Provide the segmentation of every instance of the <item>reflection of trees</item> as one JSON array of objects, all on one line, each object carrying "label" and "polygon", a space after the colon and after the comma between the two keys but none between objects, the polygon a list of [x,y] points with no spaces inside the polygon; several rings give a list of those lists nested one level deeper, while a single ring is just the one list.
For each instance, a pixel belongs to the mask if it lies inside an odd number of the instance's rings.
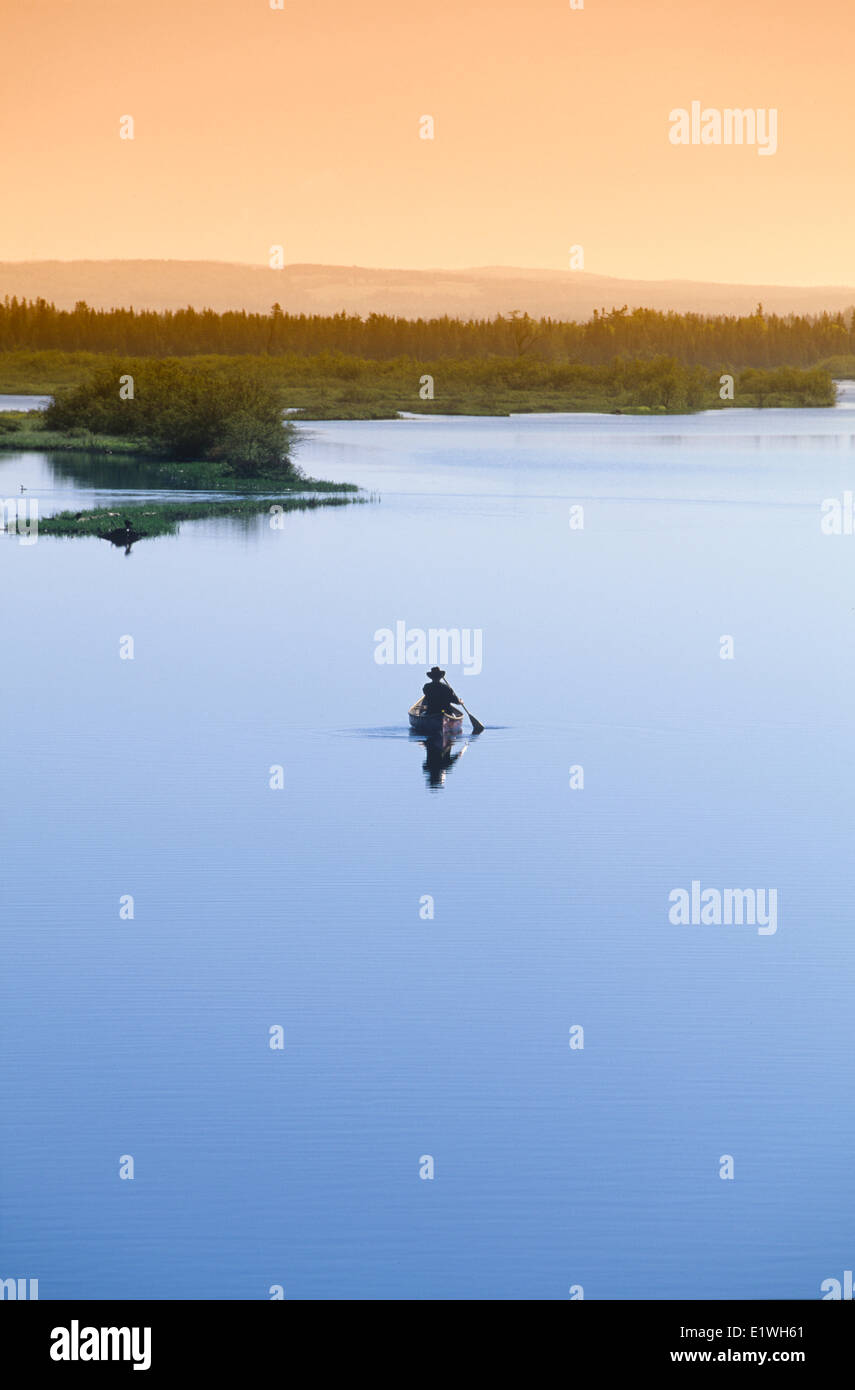
[{"label": "reflection of trees", "polygon": [[126,454],[115,458],[101,452],[53,451],[47,450],[43,452],[56,481],[70,481],[84,488],[100,488],[122,490],[147,490],[164,488],[162,466],[130,459]]}]

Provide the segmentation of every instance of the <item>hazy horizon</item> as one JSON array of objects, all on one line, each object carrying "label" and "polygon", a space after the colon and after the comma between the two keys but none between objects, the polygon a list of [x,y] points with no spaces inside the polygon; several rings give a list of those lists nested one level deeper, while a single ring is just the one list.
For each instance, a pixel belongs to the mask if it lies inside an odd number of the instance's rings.
[{"label": "hazy horizon", "polygon": [[0,298],[45,299],[60,309],[72,309],[80,300],[97,309],[179,310],[191,305],[198,310],[268,312],[275,301],[288,313],[326,315],[344,312],[365,317],[373,313],[409,318],[485,319],[520,309],[536,318],[588,320],[595,310],[623,307],[715,315],[752,314],[760,301],[767,312],[781,315],[847,312],[855,305],[855,286],[783,286],[688,280],[638,280],[576,272],[517,267],[400,269],[306,263],[285,265],[279,269],[236,262],[170,258],[0,262]]},{"label": "hazy horizon", "polygon": [[[611,280],[622,282],[631,280],[637,283],[734,286],[749,288],[845,289],[855,291],[855,266],[850,281],[771,281],[762,283],[756,280],[722,279],[710,276],[631,276],[619,271],[570,271],[560,267],[541,267],[496,263],[484,264],[417,266],[372,265],[366,262],[315,261],[285,262],[281,270],[320,269],[343,270],[363,270],[394,274],[442,275],[452,273],[471,273],[484,274],[495,272],[537,276],[566,275],[582,281]],[[0,266],[22,266],[91,264],[96,265],[149,263],[153,264],[220,265],[251,270],[269,270],[270,266],[260,266],[254,262],[221,257],[198,258],[181,256],[89,257],[46,256],[0,260]]]}]

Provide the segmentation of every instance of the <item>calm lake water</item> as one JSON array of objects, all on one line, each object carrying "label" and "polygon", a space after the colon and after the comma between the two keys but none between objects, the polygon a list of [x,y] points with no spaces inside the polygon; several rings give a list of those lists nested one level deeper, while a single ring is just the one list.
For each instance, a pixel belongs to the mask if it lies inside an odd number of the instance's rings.
[{"label": "calm lake water", "polygon": [[[2,538],[4,824],[2,1021],[1,1276],[38,1278],[40,1298],[267,1299],[271,1285],[304,1299],[565,1299],[580,1284],[586,1298],[814,1298],[855,1259],[852,1027],[855,939],[848,884],[855,805],[855,536],[822,534],[821,504],[855,489],[855,417],[851,385],[835,411],[738,411],[680,418],[556,416],[307,425],[299,461],[307,472],[380,490],[379,504],[288,516],[278,532],[263,519],[196,523],[125,553],[99,541]],[[448,675],[488,731],[454,746],[463,756],[433,773],[405,721],[426,667],[377,664],[375,632],[398,624],[482,633],[483,670]],[[41,512],[131,496],[126,475],[34,453],[0,456],[0,498],[37,497]],[[670,922],[670,893],[707,888],[777,891],[777,929]],[[123,1155],[134,1157],[134,1181],[118,1178]]]}]

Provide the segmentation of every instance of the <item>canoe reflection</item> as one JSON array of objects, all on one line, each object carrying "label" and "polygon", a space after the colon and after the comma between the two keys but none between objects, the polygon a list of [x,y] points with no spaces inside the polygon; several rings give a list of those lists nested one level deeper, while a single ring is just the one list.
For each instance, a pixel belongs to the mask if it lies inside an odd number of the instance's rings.
[{"label": "canoe reflection", "polygon": [[454,741],[439,737],[414,740],[420,743],[426,754],[422,767],[428,788],[437,789],[444,787],[447,774],[462,756],[468,746],[468,741],[464,743],[455,751]]}]

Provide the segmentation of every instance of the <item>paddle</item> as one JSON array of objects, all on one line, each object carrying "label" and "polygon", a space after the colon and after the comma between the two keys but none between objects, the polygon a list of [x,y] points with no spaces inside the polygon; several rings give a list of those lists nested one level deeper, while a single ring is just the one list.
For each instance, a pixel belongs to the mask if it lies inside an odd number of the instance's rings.
[{"label": "paddle", "polygon": [[[471,722],[473,735],[477,735],[484,731],[485,726],[473,716],[463,703],[459,696],[456,696],[457,701],[468,716]],[[451,689],[446,680],[442,682]]]}]

